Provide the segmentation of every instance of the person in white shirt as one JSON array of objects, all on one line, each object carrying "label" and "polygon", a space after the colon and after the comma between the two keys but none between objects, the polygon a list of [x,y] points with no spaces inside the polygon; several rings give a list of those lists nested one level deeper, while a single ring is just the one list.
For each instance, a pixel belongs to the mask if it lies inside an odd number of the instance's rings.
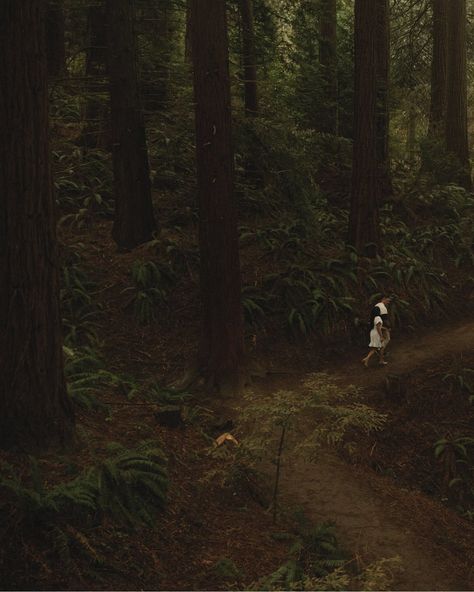
[{"label": "person in white shirt", "polygon": [[378,316],[382,318],[383,324],[382,329],[383,345],[383,349],[385,349],[390,341],[391,337],[391,328],[389,316],[387,308],[391,301],[391,297],[384,296],[373,308],[371,314],[371,322],[373,323],[374,318]]},{"label": "person in white shirt", "polygon": [[370,332],[370,341],[369,346],[370,350],[366,357],[362,358],[362,363],[367,367],[371,358],[375,353],[379,353],[379,364],[386,365],[387,363],[384,359],[384,349],[386,344],[383,333],[383,321],[381,316],[376,316],[373,320],[373,326]]}]

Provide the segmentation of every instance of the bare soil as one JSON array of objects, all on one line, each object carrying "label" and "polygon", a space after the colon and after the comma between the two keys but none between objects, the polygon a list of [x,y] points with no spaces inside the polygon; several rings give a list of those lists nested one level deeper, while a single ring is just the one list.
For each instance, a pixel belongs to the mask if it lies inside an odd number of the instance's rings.
[{"label": "bare soil", "polygon": [[[351,465],[334,452],[325,452],[314,464],[299,460],[284,468],[282,487],[289,502],[300,504],[309,518],[316,522],[331,519],[336,523],[341,541],[354,555],[362,567],[378,559],[400,556],[403,569],[395,575],[394,590],[471,590],[474,586],[474,524],[439,502],[418,491],[403,487],[392,478],[379,475],[364,464]],[[439,360],[451,354],[458,356],[474,352],[474,322],[469,320],[457,325],[435,330],[407,338],[394,335],[386,368],[375,365],[367,370],[359,361],[364,352],[341,357],[313,370],[327,372],[343,384],[354,384],[362,388],[369,403],[378,403],[378,410],[387,411],[386,405],[385,382],[388,377],[403,377],[404,382],[411,373],[423,368],[436,368]],[[297,388],[303,376],[289,375],[284,378],[275,376],[273,381],[267,381],[264,389]]]}]

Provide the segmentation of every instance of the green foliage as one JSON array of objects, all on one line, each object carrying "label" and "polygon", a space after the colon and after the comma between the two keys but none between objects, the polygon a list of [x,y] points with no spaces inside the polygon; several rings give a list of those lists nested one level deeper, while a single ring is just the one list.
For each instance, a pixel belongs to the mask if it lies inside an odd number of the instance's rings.
[{"label": "green foliage", "polygon": [[112,171],[109,153],[98,150],[85,150],[71,144],[65,143],[60,150],[53,151],[53,167],[55,172],[54,179],[56,191],[56,199],[61,210],[66,212],[60,220],[60,224],[73,225],[80,229],[87,224],[94,215],[110,217],[113,211],[112,188]]},{"label": "green foliage", "polygon": [[149,526],[153,525],[156,513],[165,506],[168,483],[168,479],[164,454],[155,442],[147,441],[130,450],[120,445],[111,446],[115,454],[72,480],[49,488],[45,488],[37,461],[31,457],[31,486],[25,486],[15,473],[13,467],[4,464],[0,480],[0,488],[5,495],[4,506],[13,507],[16,515],[15,520],[29,524],[34,523],[50,529],[52,525],[64,525],[80,517],[91,520],[101,516],[110,516],[119,523],[132,528],[144,524]]},{"label": "green foliage", "polygon": [[474,369],[465,367],[463,367],[463,360],[461,355],[460,360],[455,360],[450,371],[443,376],[443,381],[449,385],[451,392],[466,393],[469,397],[469,401],[474,403]]},{"label": "green foliage", "polygon": [[231,559],[227,558],[221,558],[212,566],[212,570],[217,578],[222,581],[230,584],[235,583],[242,580],[243,574]]},{"label": "green foliage", "polygon": [[93,298],[95,286],[83,269],[79,257],[74,255],[71,261],[66,261],[62,268],[61,289],[60,294],[63,317],[64,343],[69,347],[92,346],[98,343],[97,327],[101,314],[100,308]]},{"label": "green foliage", "polygon": [[[315,583],[320,579],[324,578],[338,570],[337,576],[341,578],[341,571],[347,560],[346,554],[340,547],[335,532],[334,524],[329,523],[323,523],[315,527],[301,527],[289,551],[289,559],[273,573],[263,578],[253,585],[251,589],[264,590],[317,590],[326,589]],[[342,580],[347,584],[348,580],[346,575]],[[311,587],[307,586],[311,583]]]},{"label": "green foliage", "polygon": [[163,452],[152,440],[141,444],[134,449],[130,450],[120,445],[110,445],[110,449],[116,453],[113,458],[104,461],[88,473],[87,479],[94,491],[98,508],[103,512],[111,514],[116,520],[131,527],[141,524],[152,526],[158,511],[164,508],[168,486],[168,479]]},{"label": "green foliage", "polygon": [[133,305],[134,316],[140,324],[149,324],[155,319],[157,306],[166,304],[170,290],[174,284],[175,277],[171,269],[158,262],[138,260],[134,262],[131,273],[134,286],[125,289],[123,292],[132,292],[132,295],[127,306]]},{"label": "green foliage", "polygon": [[67,382],[68,393],[77,405],[86,410],[96,410],[109,411],[109,407],[98,399],[98,394],[107,389],[116,390],[131,400],[137,393],[139,389],[138,384],[132,379],[114,373],[108,370],[103,359],[96,349],[88,347],[74,349],[64,346],[65,360],[65,374]]}]

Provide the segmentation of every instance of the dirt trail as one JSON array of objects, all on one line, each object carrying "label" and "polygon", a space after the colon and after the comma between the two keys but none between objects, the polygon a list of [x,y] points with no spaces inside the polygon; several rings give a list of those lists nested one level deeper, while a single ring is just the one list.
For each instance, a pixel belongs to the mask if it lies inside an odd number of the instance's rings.
[{"label": "dirt trail", "polygon": [[[299,461],[284,468],[282,490],[287,497],[303,507],[307,516],[317,522],[330,519],[336,522],[341,542],[365,565],[368,561],[400,555],[403,571],[396,575],[392,588],[398,590],[465,590],[474,588],[473,574],[474,554],[466,553],[466,543],[459,553],[458,536],[471,543],[474,550],[474,526],[441,505],[420,493],[402,489],[387,478],[371,473],[366,468],[350,466],[334,454],[326,452],[315,464]],[[390,347],[389,366],[365,369],[360,362],[361,354],[340,364],[329,363],[324,370],[346,383],[352,383],[364,388],[373,389],[382,384],[388,374],[404,374],[453,352],[457,354],[474,349],[474,322],[470,321],[461,325],[430,332],[420,337],[400,338],[399,344],[395,335]],[[281,388],[276,377],[266,388]],[[294,377],[292,389],[301,377]]]}]

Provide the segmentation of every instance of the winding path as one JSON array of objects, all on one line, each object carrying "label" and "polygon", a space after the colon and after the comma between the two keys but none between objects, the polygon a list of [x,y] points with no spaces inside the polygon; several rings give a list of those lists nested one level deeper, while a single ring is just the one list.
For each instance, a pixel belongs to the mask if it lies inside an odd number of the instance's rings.
[{"label": "winding path", "polygon": [[[283,471],[282,490],[289,500],[303,507],[307,516],[314,521],[335,520],[341,543],[350,549],[362,566],[371,561],[398,555],[402,561],[402,571],[396,574],[393,587],[398,590],[474,590],[474,525],[421,493],[400,488],[389,479],[368,471],[365,467],[350,466],[334,454],[327,452],[315,464],[299,461]],[[425,334],[419,338],[403,338],[397,344],[397,336],[392,340],[388,367],[365,369],[360,362],[362,355],[345,362],[343,367],[329,364],[324,370],[345,382],[372,389],[383,382],[387,374],[405,374],[452,352],[457,354],[474,350],[474,322],[470,322]],[[264,388],[280,388],[276,378]]]}]

